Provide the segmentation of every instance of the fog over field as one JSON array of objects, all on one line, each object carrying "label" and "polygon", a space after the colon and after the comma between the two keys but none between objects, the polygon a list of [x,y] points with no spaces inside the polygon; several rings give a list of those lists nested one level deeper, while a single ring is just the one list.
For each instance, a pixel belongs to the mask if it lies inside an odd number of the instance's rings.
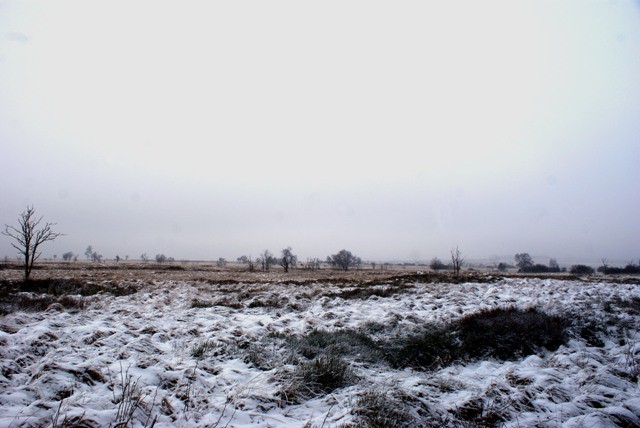
[{"label": "fog over field", "polygon": [[[345,247],[366,260],[424,260],[445,256],[457,244],[468,258],[511,257],[518,251],[561,260],[593,259],[636,260],[640,257],[640,167],[640,1],[587,2],[551,1],[419,2],[212,2],[92,1],[21,2],[0,0],[0,225],[15,224],[18,214],[31,204],[65,236],[44,247],[44,258],[70,251],[81,254],[89,244],[107,258],[163,253],[178,259],[229,259],[292,246],[299,258],[324,257]],[[7,238],[1,237],[0,257],[16,255]]]}]

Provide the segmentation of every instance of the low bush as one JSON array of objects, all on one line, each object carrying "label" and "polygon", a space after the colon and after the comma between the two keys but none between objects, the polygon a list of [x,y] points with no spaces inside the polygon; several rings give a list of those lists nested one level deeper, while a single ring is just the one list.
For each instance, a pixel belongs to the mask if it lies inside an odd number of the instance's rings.
[{"label": "low bush", "polygon": [[383,392],[373,391],[368,391],[357,399],[352,411],[355,416],[354,428],[395,428],[414,427],[416,423],[406,404],[392,396]]},{"label": "low bush", "polygon": [[558,266],[549,266],[542,264],[536,264],[528,266],[523,267],[518,271],[525,273],[557,273],[562,271]]},{"label": "low bush", "polygon": [[514,359],[533,354],[542,348],[554,350],[566,341],[565,331],[567,324],[562,318],[545,314],[532,308],[525,310],[510,307],[493,309],[466,316],[456,323],[455,327],[460,345],[460,350],[462,358],[482,358],[491,357],[504,360]]},{"label": "low bush", "polygon": [[392,367],[399,368],[410,367],[427,370],[431,370],[439,367],[443,367],[448,365],[457,358],[459,353],[454,330],[451,326],[430,326],[422,332],[411,334],[395,339],[388,340],[383,346],[385,349],[384,355],[386,360]]},{"label": "low bush", "polygon": [[60,305],[59,308],[63,310],[76,310],[85,308],[85,302],[81,297],[65,296],[58,297],[49,295],[33,295],[29,293],[16,293],[14,294],[3,294],[0,298],[0,314],[6,314],[18,311],[37,312],[41,312],[53,307],[52,305]]},{"label": "low bush", "polygon": [[628,263],[624,268],[618,267],[600,266],[596,271],[606,274],[629,274],[631,275],[640,274],[640,265],[636,265],[632,263]]},{"label": "low bush", "polygon": [[291,379],[279,393],[286,403],[298,403],[316,397],[328,394],[335,390],[352,384],[355,379],[355,376],[349,366],[349,364],[337,355],[333,354],[327,354],[309,361],[300,363],[295,369]]},{"label": "low bush", "polygon": [[316,329],[303,336],[288,338],[289,346],[305,358],[312,359],[320,355],[330,353],[334,355],[349,356],[366,360],[379,359],[379,351],[376,343],[367,335],[356,330],[347,329],[331,331]]},{"label": "low bush", "polygon": [[428,326],[424,331],[397,339],[388,340],[382,345],[386,359],[394,367],[410,367],[428,370],[449,365],[455,362],[475,359],[494,358],[502,360],[511,360],[533,354],[543,348],[554,350],[567,340],[566,330],[568,323],[560,317],[550,316],[533,309],[523,310],[510,307],[492,309],[465,316],[461,319],[442,326]]},{"label": "low bush", "polygon": [[218,347],[216,341],[206,340],[196,344],[192,347],[191,352],[191,356],[197,359],[201,359]]},{"label": "low bush", "polygon": [[0,289],[8,293],[29,292],[56,296],[73,295],[91,296],[102,292],[106,292],[116,296],[123,296],[133,294],[138,291],[138,287],[131,284],[111,282],[98,283],[90,282],[75,278],[48,278],[46,279],[31,279],[27,282],[5,281],[0,282]]},{"label": "low bush", "polygon": [[594,273],[595,272],[593,268],[589,266],[579,264],[577,265],[572,265],[570,268],[570,272],[571,274],[582,275],[590,275]]},{"label": "low bush", "polygon": [[624,299],[617,297],[611,300],[610,304],[613,304],[627,313],[631,315],[640,315],[640,297],[634,296]]},{"label": "low bush", "polygon": [[193,308],[209,308],[214,306],[214,303],[210,301],[197,299],[198,298],[193,298],[190,307]]},{"label": "low bush", "polygon": [[331,298],[338,297],[346,300],[353,299],[360,299],[365,300],[372,296],[375,296],[383,298],[387,298],[400,293],[406,292],[410,287],[403,285],[395,285],[397,286],[377,287],[361,287],[345,289],[338,292],[325,294],[326,296]]},{"label": "low bush", "polygon": [[[410,367],[421,370],[432,370],[448,366],[457,362],[489,358],[504,360],[518,359],[535,353],[542,349],[555,350],[566,341],[569,322],[558,316],[551,316],[532,308],[524,310],[511,307],[480,311],[444,325],[427,324],[418,331],[408,332],[402,335],[393,334],[377,341],[364,331],[349,329],[332,331],[314,330],[303,336],[288,337],[287,342],[290,349],[296,354],[308,359],[317,359],[329,355],[341,357],[347,356],[356,360],[368,362],[385,362],[396,369]],[[385,335],[376,329],[376,333],[379,337]]]}]

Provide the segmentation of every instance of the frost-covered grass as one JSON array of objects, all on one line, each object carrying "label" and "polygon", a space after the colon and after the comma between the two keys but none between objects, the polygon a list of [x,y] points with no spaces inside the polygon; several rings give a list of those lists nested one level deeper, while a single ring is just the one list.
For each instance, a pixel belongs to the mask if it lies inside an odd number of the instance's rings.
[{"label": "frost-covered grass", "polygon": [[[44,290],[8,291],[1,297],[12,302],[0,317],[0,426],[210,426],[370,427],[440,426],[575,427],[640,425],[640,282],[613,283],[567,279],[476,277],[454,283],[433,281],[419,275],[396,278],[311,278],[291,280],[280,274],[245,276],[217,281],[216,277],[182,278],[147,275],[143,280],[122,270],[116,278],[97,272],[74,285],[80,289],[90,282],[97,293],[43,294]],[[56,290],[65,290],[65,280],[53,281]],[[41,303],[21,306],[20,300]]]}]

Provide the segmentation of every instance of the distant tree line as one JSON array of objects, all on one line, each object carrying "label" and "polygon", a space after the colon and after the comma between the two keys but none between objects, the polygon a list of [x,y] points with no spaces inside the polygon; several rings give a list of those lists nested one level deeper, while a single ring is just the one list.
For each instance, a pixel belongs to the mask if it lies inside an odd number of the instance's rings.
[{"label": "distant tree line", "polygon": [[598,267],[597,271],[604,274],[640,274],[640,260],[638,264],[634,264],[633,262],[629,262],[625,267],[612,267],[608,265],[607,259],[602,259],[602,266]]},{"label": "distant tree line", "polygon": [[[249,271],[255,270],[258,266],[261,270],[266,272],[270,270],[272,266],[279,265],[286,272],[296,268],[300,265],[303,270],[319,270],[323,262],[318,258],[309,258],[305,263],[299,263],[297,254],[296,256],[290,246],[281,250],[280,258],[275,256],[268,250],[265,250],[257,257],[255,261],[249,256],[244,255],[237,258],[237,262],[247,264]],[[325,263],[334,268],[346,271],[353,267],[358,268],[362,265],[362,259],[356,256],[348,250],[342,249],[338,253],[327,256]]]},{"label": "distant tree line", "polygon": [[519,253],[514,256],[515,264],[519,269],[519,272],[528,273],[557,273],[562,271],[557,262],[555,258],[551,258],[548,265],[540,264],[534,264],[532,257],[527,253]]}]

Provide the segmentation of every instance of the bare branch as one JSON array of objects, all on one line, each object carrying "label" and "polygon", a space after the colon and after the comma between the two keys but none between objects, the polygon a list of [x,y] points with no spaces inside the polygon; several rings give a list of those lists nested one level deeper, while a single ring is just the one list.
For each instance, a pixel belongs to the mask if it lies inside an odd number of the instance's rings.
[{"label": "bare branch", "polygon": [[52,231],[52,227],[56,223],[45,223],[43,227],[39,229],[38,228],[42,220],[42,217],[36,219],[34,206],[27,206],[27,210],[20,214],[18,221],[18,228],[9,225],[5,225],[5,230],[0,233],[11,238],[17,242],[10,243],[24,258],[24,271],[25,281],[28,280],[34,263],[41,255],[39,248],[43,243],[54,240],[64,234]]}]

